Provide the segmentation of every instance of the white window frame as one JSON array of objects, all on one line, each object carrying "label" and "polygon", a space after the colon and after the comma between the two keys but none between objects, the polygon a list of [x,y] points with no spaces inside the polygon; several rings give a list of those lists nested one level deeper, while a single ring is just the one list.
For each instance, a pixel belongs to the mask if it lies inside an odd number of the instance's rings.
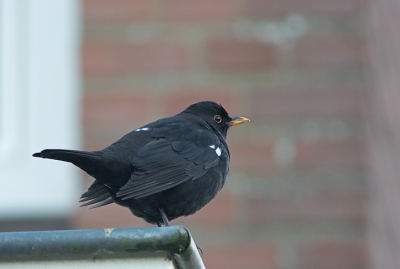
[{"label": "white window frame", "polygon": [[31,154],[46,148],[79,148],[80,86],[79,64],[80,54],[80,0],[0,0],[0,219],[55,217],[68,217],[76,208],[80,187],[77,169],[66,163],[33,158]]}]

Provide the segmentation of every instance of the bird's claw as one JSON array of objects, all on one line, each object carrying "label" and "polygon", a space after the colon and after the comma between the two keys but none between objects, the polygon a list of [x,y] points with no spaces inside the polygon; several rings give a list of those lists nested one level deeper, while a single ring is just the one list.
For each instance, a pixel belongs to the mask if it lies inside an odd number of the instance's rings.
[{"label": "bird's claw", "polygon": [[199,251],[201,255],[203,255],[203,251],[201,247],[196,244],[196,247],[198,251]]}]

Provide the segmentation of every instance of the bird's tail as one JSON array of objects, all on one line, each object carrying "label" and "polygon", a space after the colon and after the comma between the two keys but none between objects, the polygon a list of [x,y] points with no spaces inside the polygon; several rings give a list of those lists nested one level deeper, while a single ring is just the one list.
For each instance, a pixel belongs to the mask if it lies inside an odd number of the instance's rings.
[{"label": "bird's tail", "polygon": [[[69,162],[75,165],[85,171],[90,175],[96,177],[102,172],[97,169],[102,165],[98,165],[98,163],[103,161],[101,154],[102,153],[98,151],[90,152],[73,150],[55,149],[46,149],[38,153],[33,154],[33,157],[38,157],[48,159],[52,159],[62,161]],[[92,208],[103,206],[114,202],[114,201],[109,192],[109,188],[104,185],[100,180],[96,180],[87,191],[81,197],[80,202],[86,202],[80,206],[85,206],[95,204]]]},{"label": "bird's tail", "polygon": [[96,151],[92,152],[81,151],[75,150],[53,149],[46,149],[38,153],[34,153],[32,157],[38,157],[48,159],[52,159],[62,161],[69,162],[77,166],[88,173],[91,174],[93,168],[93,164],[102,159],[100,152]]}]

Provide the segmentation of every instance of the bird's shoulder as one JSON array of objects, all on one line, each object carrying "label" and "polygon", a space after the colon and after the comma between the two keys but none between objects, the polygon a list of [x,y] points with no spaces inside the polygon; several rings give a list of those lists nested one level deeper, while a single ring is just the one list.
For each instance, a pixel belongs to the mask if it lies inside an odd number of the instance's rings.
[{"label": "bird's shoulder", "polygon": [[167,125],[153,126],[144,127],[152,140],[145,144],[136,151],[132,159],[132,163],[135,167],[148,172],[148,164],[156,164],[158,169],[167,166],[176,166],[180,163],[182,166],[193,165],[204,165],[204,169],[208,169],[216,164],[222,155],[230,154],[218,136],[211,130],[205,126],[196,126],[196,124],[185,122],[172,122]]},{"label": "bird's shoulder", "polygon": [[195,117],[190,117],[186,115],[181,115],[179,114],[172,117],[161,119],[145,125],[133,131],[121,140],[146,140],[149,142],[155,139],[164,139],[171,142],[176,141],[190,141],[201,147],[202,146],[214,145],[218,143],[220,137],[206,124],[208,123],[199,120]]},{"label": "bird's shoulder", "polygon": [[188,117],[185,115],[177,115],[172,117],[161,119],[150,123],[136,129],[127,134],[111,145],[103,150],[103,153],[109,157],[114,158],[121,158],[126,161],[128,157],[130,160],[137,151],[145,147],[153,141],[162,139],[171,143],[174,142],[174,146],[178,149],[180,144],[189,142],[198,148],[218,147],[223,148],[228,152],[226,141],[203,122],[199,121],[195,118]]}]

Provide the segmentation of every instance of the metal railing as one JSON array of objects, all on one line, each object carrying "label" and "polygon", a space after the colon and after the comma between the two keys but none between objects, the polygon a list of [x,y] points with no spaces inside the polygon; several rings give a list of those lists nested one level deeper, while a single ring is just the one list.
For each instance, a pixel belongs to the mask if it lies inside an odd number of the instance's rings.
[{"label": "metal railing", "polygon": [[107,265],[107,268],[124,268],[128,266],[132,268],[177,268],[181,269],[188,268],[198,269],[205,268],[199,253],[189,231],[181,226],[170,226],[172,227],[125,229],[77,230],[25,232],[12,232],[0,233],[0,268],[29,268],[40,267],[44,265],[51,265],[51,268],[94,268],[98,268],[102,264]]}]

